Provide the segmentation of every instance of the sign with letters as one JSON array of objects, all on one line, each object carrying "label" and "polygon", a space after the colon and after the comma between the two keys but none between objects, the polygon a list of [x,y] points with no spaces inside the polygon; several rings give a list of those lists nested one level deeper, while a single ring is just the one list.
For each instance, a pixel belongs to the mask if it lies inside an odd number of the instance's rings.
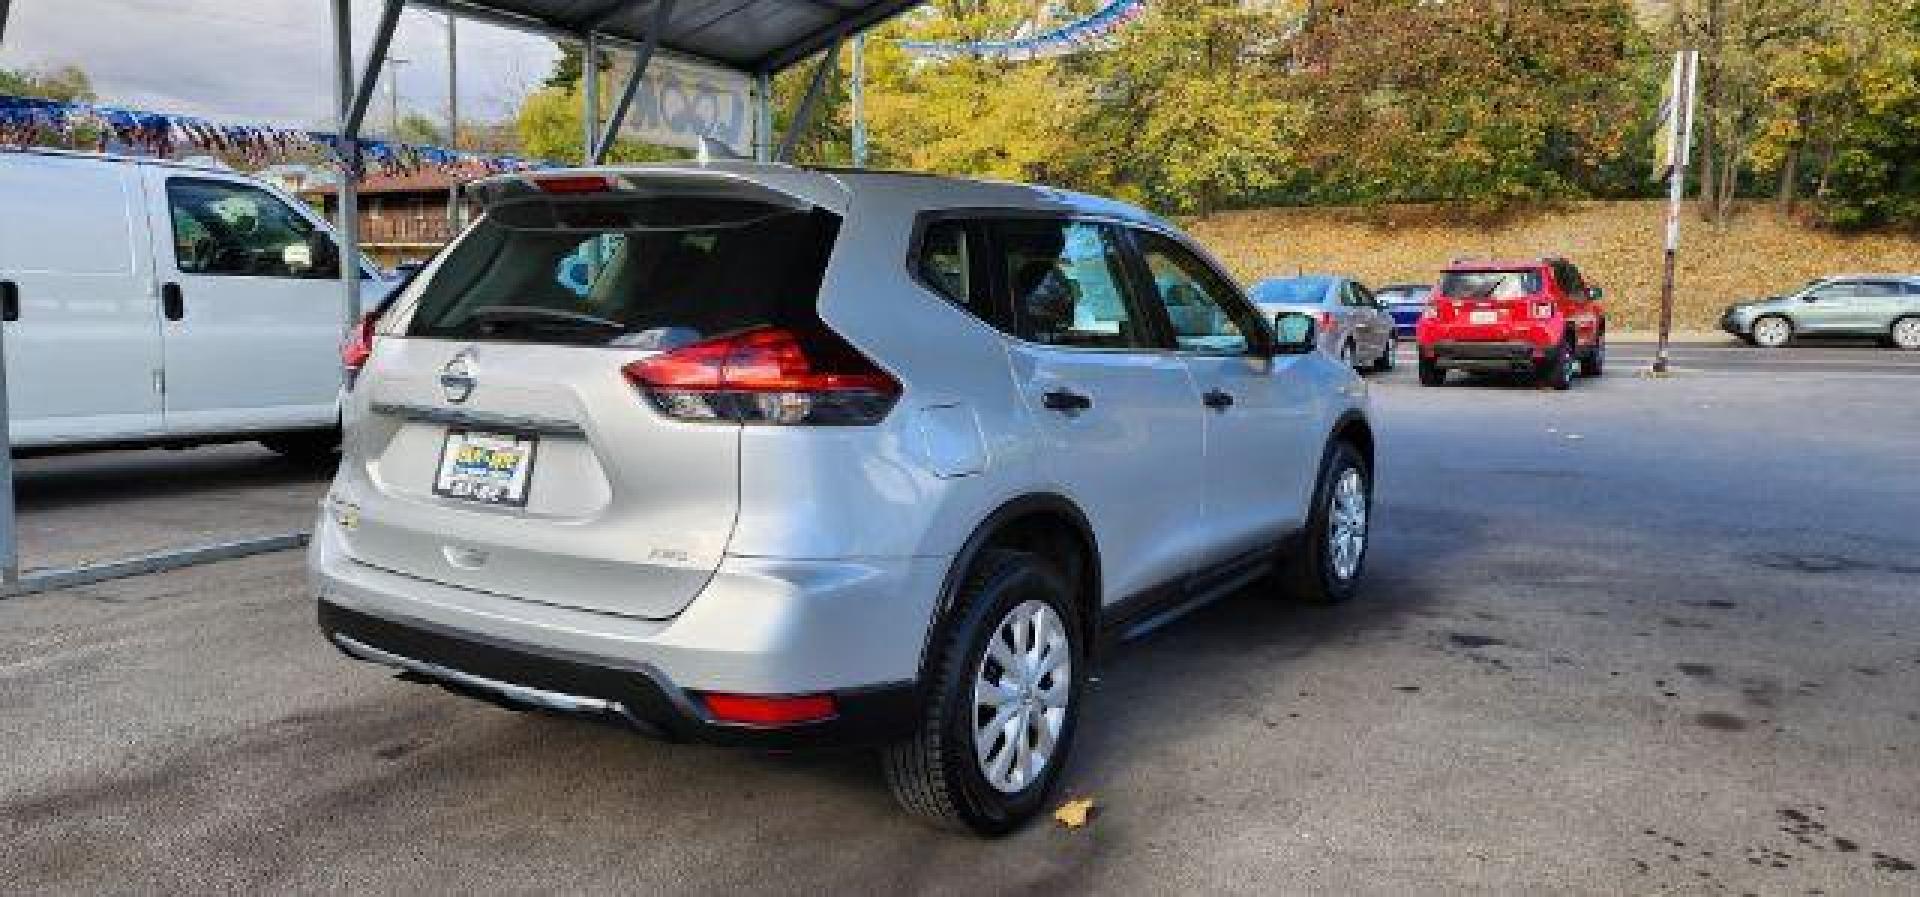
[{"label": "sign with letters", "polygon": [[[621,130],[624,136],[656,144],[697,149],[699,137],[713,138],[744,158],[753,156],[754,132],[753,79],[745,73],[657,52],[651,62]],[[624,78],[614,78],[615,92],[623,86]]]}]

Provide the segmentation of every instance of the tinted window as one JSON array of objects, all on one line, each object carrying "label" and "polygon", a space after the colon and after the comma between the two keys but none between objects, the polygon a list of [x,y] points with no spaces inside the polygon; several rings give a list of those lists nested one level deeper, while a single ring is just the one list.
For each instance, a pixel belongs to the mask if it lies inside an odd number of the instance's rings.
[{"label": "tinted window", "polygon": [[316,266],[314,248],[309,242],[317,227],[264,189],[223,181],[170,179],[167,186],[177,269],[190,274],[289,277],[336,277],[338,268]]},{"label": "tinted window", "polygon": [[917,263],[917,271],[923,280],[957,304],[971,307],[973,293],[971,281],[971,255],[966,223],[960,221],[937,221],[927,226],[923,234]]},{"label": "tinted window", "polygon": [[1481,298],[1503,299],[1510,298],[1522,298],[1542,291],[1542,279],[1537,269],[1506,271],[1449,272],[1444,274],[1439,285],[1440,294],[1447,297],[1472,299]]},{"label": "tinted window", "polygon": [[1804,295],[1811,299],[1836,299],[1854,296],[1858,294],[1858,284],[1850,282],[1837,282],[1823,285],[1810,290]]},{"label": "tinted window", "polygon": [[1376,295],[1382,300],[1390,304],[1400,305],[1411,304],[1418,304],[1424,302],[1431,288],[1421,287],[1406,286],[1384,288]]},{"label": "tinted window", "polygon": [[736,202],[722,208],[684,199],[651,199],[593,204],[591,216],[564,212],[545,222],[522,217],[530,226],[512,226],[493,216],[482,220],[455,245],[420,291],[410,333],[417,336],[666,348],[759,326],[807,326],[839,224],[831,213]]},{"label": "tinted window", "polygon": [[1878,298],[1902,295],[1901,285],[1895,282],[1879,281],[1857,283],[1854,295]]},{"label": "tinted window", "polygon": [[1079,348],[1132,348],[1153,346],[1153,339],[1131,308],[1123,288],[1123,265],[1114,234],[1108,227],[1092,223],[1057,220],[1018,220],[995,223],[1001,255],[1000,270],[1018,318],[1018,335],[1033,342]]},{"label": "tinted window", "polygon": [[1312,276],[1281,279],[1267,279],[1256,283],[1249,292],[1252,301],[1264,303],[1297,303],[1316,304],[1323,301],[1332,287],[1337,283],[1336,278]]},{"label": "tinted window", "polygon": [[1213,269],[1177,243],[1153,232],[1136,232],[1143,258],[1158,296],[1171,322],[1177,346],[1183,350],[1216,353],[1244,354],[1252,347],[1251,333],[1257,314],[1240,302],[1230,286]]}]

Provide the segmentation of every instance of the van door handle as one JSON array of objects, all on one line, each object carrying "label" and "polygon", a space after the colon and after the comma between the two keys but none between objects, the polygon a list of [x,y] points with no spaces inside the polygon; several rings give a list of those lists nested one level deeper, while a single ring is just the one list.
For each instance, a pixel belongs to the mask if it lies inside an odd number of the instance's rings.
[{"label": "van door handle", "polygon": [[1069,390],[1057,389],[1042,393],[1042,405],[1050,410],[1065,411],[1087,410],[1092,407],[1092,399],[1088,396]]},{"label": "van door handle", "polygon": [[172,321],[182,320],[184,316],[184,300],[181,288],[178,284],[169,282],[163,285],[161,289],[163,312],[166,319]]},{"label": "van door handle", "polygon": [[1234,402],[1234,396],[1217,388],[1208,391],[1203,396],[1203,402],[1208,408],[1222,409],[1232,406]]},{"label": "van door handle", "polygon": [[18,285],[12,281],[0,281],[0,319],[9,322],[18,321],[19,317]]}]

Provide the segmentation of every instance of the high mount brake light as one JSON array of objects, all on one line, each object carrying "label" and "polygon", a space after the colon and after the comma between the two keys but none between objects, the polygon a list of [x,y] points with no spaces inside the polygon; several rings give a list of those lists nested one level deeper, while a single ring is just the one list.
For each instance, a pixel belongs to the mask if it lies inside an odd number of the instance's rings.
[{"label": "high mount brake light", "polygon": [[532,183],[543,192],[554,194],[576,194],[608,192],[614,188],[615,184],[612,178],[604,175],[553,175],[528,178]]},{"label": "high mount brake light", "polygon": [[679,420],[787,425],[861,425],[883,420],[901,393],[900,382],[825,328],[804,334],[784,328],[764,327],[689,345],[625,365],[621,371],[663,414]]}]

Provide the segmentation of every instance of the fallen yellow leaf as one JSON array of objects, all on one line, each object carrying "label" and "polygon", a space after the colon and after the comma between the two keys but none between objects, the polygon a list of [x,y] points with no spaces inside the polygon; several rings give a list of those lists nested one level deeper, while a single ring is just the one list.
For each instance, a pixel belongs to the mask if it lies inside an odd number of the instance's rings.
[{"label": "fallen yellow leaf", "polygon": [[1068,829],[1077,829],[1086,825],[1090,818],[1095,806],[1093,799],[1084,797],[1070,800],[1066,802],[1057,809],[1054,818]]}]

